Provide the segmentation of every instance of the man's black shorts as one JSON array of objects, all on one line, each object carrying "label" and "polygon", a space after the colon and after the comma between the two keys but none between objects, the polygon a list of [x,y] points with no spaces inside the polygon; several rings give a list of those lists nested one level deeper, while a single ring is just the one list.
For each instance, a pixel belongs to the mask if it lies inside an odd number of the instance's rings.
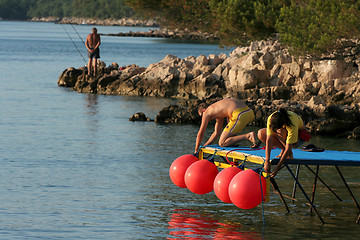
[{"label": "man's black shorts", "polygon": [[90,58],[96,58],[96,59],[100,58],[100,51],[98,47],[94,52],[92,52],[88,51],[88,58],[92,59]]}]

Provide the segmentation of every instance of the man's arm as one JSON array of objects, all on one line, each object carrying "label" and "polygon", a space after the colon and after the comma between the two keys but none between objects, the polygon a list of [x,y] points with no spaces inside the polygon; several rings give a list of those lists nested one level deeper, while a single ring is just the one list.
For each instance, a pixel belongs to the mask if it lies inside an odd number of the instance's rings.
[{"label": "man's arm", "polygon": [[274,170],[271,174],[272,177],[275,177],[283,164],[290,154],[291,152],[292,147],[291,146],[289,143],[286,143],[284,152],[280,159],[280,160]]},{"label": "man's arm", "polygon": [[96,35],[98,36],[98,40],[96,46],[95,45],[94,50],[98,48],[100,46],[101,42],[100,35]]},{"label": "man's arm", "polygon": [[266,138],[266,143],[265,156],[265,160],[264,169],[266,173],[270,173],[271,168],[270,165],[270,156],[273,143],[273,138],[272,140],[273,136],[271,135],[267,135]]},{"label": "man's arm", "polygon": [[205,131],[207,127],[208,123],[210,119],[208,115],[207,114],[203,114],[201,125],[197,135],[195,149],[195,153],[197,153],[199,149],[200,145],[205,133]]},{"label": "man's arm", "polygon": [[204,146],[212,144],[221,134],[223,125],[224,119],[216,119],[215,128],[214,126],[214,131],[208,140],[204,145]]},{"label": "man's arm", "polygon": [[88,35],[86,39],[85,45],[86,47],[89,51],[93,51],[89,48],[89,39],[90,35]]}]

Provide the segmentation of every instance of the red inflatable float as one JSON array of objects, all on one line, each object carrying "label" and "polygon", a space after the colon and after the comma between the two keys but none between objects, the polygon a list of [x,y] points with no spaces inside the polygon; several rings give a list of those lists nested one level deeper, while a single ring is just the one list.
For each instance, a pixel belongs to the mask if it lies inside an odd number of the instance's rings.
[{"label": "red inflatable float", "polygon": [[253,208],[257,206],[263,201],[263,197],[265,201],[266,189],[266,182],[265,178],[261,175],[261,187],[260,184],[260,178],[258,173],[250,169],[242,171],[234,176],[230,183],[229,188],[229,195],[231,200],[233,204],[240,208],[245,209],[249,209]]},{"label": "red inflatable float", "polygon": [[198,161],[199,159],[193,155],[192,154],[189,154],[181,156],[174,160],[170,167],[169,172],[170,177],[173,183],[177,186],[182,188],[186,188],[185,179],[184,180],[186,170],[187,170],[190,165]]},{"label": "red inflatable float", "polygon": [[218,170],[214,163],[208,160],[201,160],[194,163],[188,167],[188,168],[185,173],[185,183],[188,189],[194,193],[199,194],[205,194],[210,192],[213,190],[213,186],[214,180],[218,173]]},{"label": "red inflatable float", "polygon": [[216,177],[214,181],[214,191],[217,197],[222,201],[226,203],[232,203],[232,202],[229,195],[229,191],[228,191],[230,183],[233,177],[237,174],[242,171],[240,168],[236,167],[228,167],[230,168],[226,168],[219,173]]}]

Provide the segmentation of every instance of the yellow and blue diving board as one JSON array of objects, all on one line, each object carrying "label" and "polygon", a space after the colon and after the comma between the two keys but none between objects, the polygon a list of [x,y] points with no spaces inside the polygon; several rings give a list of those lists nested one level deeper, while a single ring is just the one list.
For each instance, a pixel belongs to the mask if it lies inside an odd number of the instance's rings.
[{"label": "yellow and blue diving board", "polygon": [[[290,159],[286,160],[286,164],[305,165],[316,165],[339,166],[360,166],[360,152],[341,151],[327,150],[323,152],[311,152],[303,151],[300,149],[293,149],[294,159]],[[227,157],[239,157],[239,159],[244,158],[246,155],[248,160],[255,163],[262,164],[264,160],[265,156],[265,150],[262,148],[254,149],[247,147],[220,147],[217,145],[210,145],[202,148],[203,153],[213,153],[217,150],[217,153],[223,152],[226,153],[232,151]],[[271,151],[271,165],[275,165],[279,162],[279,158],[274,157],[279,155],[281,150],[276,148]]]}]

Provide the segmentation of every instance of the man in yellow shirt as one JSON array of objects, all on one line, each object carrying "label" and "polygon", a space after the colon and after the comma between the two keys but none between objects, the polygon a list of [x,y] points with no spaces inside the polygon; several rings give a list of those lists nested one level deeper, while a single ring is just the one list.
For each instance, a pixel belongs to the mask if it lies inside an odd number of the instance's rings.
[{"label": "man in yellow shirt", "polygon": [[303,140],[299,138],[299,133],[305,130],[305,126],[300,116],[293,112],[281,108],[280,110],[273,113],[268,117],[267,124],[267,128],[261,129],[258,132],[258,136],[260,140],[266,144],[265,163],[264,168],[267,173],[270,173],[270,157],[271,151],[273,147],[277,147],[281,149],[281,152],[279,156],[280,160],[278,164],[275,168],[271,174],[272,177],[276,176],[281,167],[286,159],[293,158],[292,148],[300,147],[304,142]]}]

